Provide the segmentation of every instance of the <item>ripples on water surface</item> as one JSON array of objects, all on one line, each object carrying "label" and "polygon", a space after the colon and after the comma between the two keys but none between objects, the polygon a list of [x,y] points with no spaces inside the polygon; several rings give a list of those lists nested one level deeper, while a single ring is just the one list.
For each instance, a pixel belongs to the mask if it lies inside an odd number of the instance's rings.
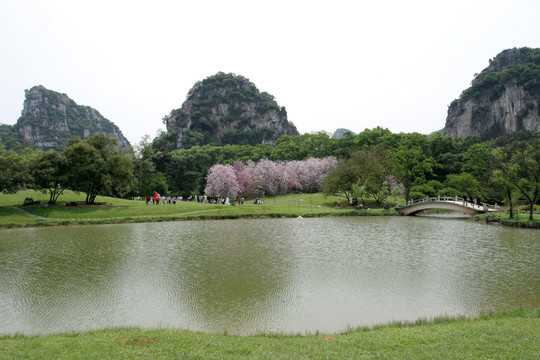
[{"label": "ripples on water surface", "polygon": [[301,333],[318,331],[333,332],[353,327],[444,315],[475,315],[480,312],[520,305],[540,307],[540,233],[536,230],[489,226],[453,219],[395,217],[241,220],[136,224],[0,230],[0,334],[12,333],[39,334],[121,326],[168,327],[232,334],[251,334],[259,332]]}]

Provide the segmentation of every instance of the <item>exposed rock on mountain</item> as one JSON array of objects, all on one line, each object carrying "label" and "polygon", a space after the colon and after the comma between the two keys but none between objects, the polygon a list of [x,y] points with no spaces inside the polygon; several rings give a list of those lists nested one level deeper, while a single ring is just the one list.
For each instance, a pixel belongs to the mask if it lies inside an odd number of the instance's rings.
[{"label": "exposed rock on mountain", "polygon": [[128,148],[130,144],[116,125],[102,116],[98,111],[90,107],[78,105],[66,95],[47,89],[42,86],[35,86],[29,90],[25,90],[25,100],[21,116],[18,120],[16,126],[20,137],[32,142],[39,148],[61,150],[65,147],[68,139],[74,137],[79,137],[83,139],[91,135],[102,133],[117,140],[120,148]]},{"label": "exposed rock on mountain", "polygon": [[471,87],[463,91],[459,99],[454,100],[449,108],[445,126],[443,133],[462,138],[475,135],[485,138],[490,138],[522,130],[537,132],[540,128],[540,49],[520,48],[505,50],[491,60],[489,66],[474,78]]},{"label": "exposed rock on mountain", "polygon": [[173,135],[176,142],[176,148],[188,148],[195,145],[212,144],[218,145],[233,144],[249,144],[274,143],[282,135],[299,135],[296,127],[287,120],[286,108],[278,106],[273,96],[265,92],[259,92],[255,85],[243,76],[232,74],[226,74],[221,72],[205,79],[201,82],[197,82],[189,92],[186,100],[180,109],[172,110],[170,114],[163,119],[169,135]]},{"label": "exposed rock on mountain", "polygon": [[339,128],[333,133],[332,138],[337,139],[343,138],[343,136],[347,133],[351,133],[352,135],[356,135],[356,133],[355,133],[350,130],[342,128]]}]

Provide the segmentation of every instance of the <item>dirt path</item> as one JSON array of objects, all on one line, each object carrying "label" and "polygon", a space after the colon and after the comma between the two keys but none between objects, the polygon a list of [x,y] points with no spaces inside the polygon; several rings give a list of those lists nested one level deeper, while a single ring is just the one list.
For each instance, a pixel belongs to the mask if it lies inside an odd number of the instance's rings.
[{"label": "dirt path", "polygon": [[17,211],[26,216],[34,218],[38,220],[45,220],[47,219],[38,215],[33,214],[25,210],[18,207],[9,206],[11,207],[6,207],[8,208]]}]

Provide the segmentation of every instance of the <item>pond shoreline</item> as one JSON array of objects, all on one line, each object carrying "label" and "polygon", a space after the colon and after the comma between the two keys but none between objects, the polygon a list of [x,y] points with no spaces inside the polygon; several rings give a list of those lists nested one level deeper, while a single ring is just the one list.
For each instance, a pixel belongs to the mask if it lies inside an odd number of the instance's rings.
[{"label": "pond shoreline", "polygon": [[503,220],[500,225],[506,226],[524,228],[536,229],[540,229],[540,222],[523,222],[515,221]]},{"label": "pond shoreline", "polygon": [[[24,221],[17,223],[0,224],[0,230],[5,229],[57,226],[84,225],[97,225],[118,224],[162,222],[173,221],[196,221],[219,220],[250,219],[300,218],[312,218],[354,216],[378,217],[381,216],[404,216],[396,211],[379,209],[355,210],[348,210],[344,209],[339,212],[329,213],[322,212],[318,213],[308,213],[300,215],[292,213],[246,214],[203,215],[195,216],[191,216],[180,213],[174,215],[164,216],[155,215],[157,216],[144,215],[128,217],[115,218],[61,219],[52,219],[33,214],[21,207],[9,206],[0,206],[0,208],[10,209],[35,220],[36,221],[30,224]],[[489,217],[476,215],[470,217],[470,221],[482,222],[489,225],[495,225],[534,229],[540,229],[540,221],[529,222],[531,221],[508,220],[492,215]],[[105,205],[114,208],[114,205]]]}]

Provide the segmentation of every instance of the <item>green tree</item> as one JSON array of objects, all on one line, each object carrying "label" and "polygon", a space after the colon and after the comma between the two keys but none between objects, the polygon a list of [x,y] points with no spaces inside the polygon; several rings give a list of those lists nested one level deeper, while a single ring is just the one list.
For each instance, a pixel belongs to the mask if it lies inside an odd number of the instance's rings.
[{"label": "green tree", "polygon": [[172,181],[170,184],[174,191],[186,194],[202,194],[204,187],[206,175],[211,166],[217,162],[218,153],[216,147],[206,146],[196,146],[189,149],[180,149],[176,150],[171,153],[170,170],[170,174]]},{"label": "green tree", "polygon": [[121,197],[127,194],[133,185],[133,164],[131,158],[123,154],[118,147],[118,143],[116,139],[108,137],[102,133],[88,137],[86,141],[95,148],[103,161],[104,168],[101,181],[103,185],[99,193],[110,196]]},{"label": "green tree", "polygon": [[458,147],[455,140],[449,135],[443,135],[439,133],[436,133],[428,137],[429,147],[431,155],[435,158],[439,157],[440,155],[450,153],[454,154],[458,152]]},{"label": "green tree", "polygon": [[309,152],[307,145],[300,136],[296,136],[282,135],[276,142],[269,159],[274,161],[285,160],[303,160],[307,159]]},{"label": "green tree", "polygon": [[7,193],[15,193],[22,186],[26,183],[29,178],[28,166],[25,158],[21,155],[12,150],[10,150],[0,155],[0,191]]},{"label": "green tree", "polygon": [[360,191],[373,197],[377,203],[383,202],[381,190],[381,187],[389,173],[391,168],[391,164],[389,160],[384,147],[380,146],[375,146],[354,152],[349,159],[343,160],[328,174],[323,186],[323,191],[328,194],[343,192],[349,201],[356,191]]},{"label": "green tree", "polygon": [[387,148],[393,147],[398,139],[398,137],[389,130],[381,127],[377,127],[372,129],[366,129],[360,133],[356,137],[356,143],[358,148],[362,148],[366,146],[370,147],[374,145],[383,145]]},{"label": "green tree", "polygon": [[471,145],[463,155],[463,159],[464,163],[462,170],[471,174],[475,176],[480,176],[487,173],[489,168],[490,150],[486,144],[482,143],[478,143]]},{"label": "green tree", "polygon": [[318,158],[322,158],[333,155],[334,144],[331,139],[329,134],[323,131],[319,131],[321,132],[316,132],[300,135],[307,149],[308,153],[308,157]]},{"label": "green tree", "polygon": [[[367,193],[373,197],[379,205],[388,195],[383,198],[381,190],[385,181],[391,170],[391,163],[388,157],[386,150],[383,146],[377,145],[369,148],[358,151],[352,154],[350,159],[345,162],[352,168],[357,169],[357,183],[364,185]],[[389,188],[387,184],[385,188]]]},{"label": "green tree", "polygon": [[422,197],[429,196],[444,195],[439,193],[443,188],[443,184],[436,180],[430,180],[425,183],[418,185],[413,186],[411,190],[411,192],[421,193],[424,196]]},{"label": "green tree", "polygon": [[463,172],[459,174],[452,174],[448,175],[445,183],[449,187],[457,190],[459,194],[467,195],[475,198],[481,195],[481,190],[479,181],[471,174]]},{"label": "green tree", "polygon": [[435,171],[438,179],[441,181],[445,181],[444,180],[448,174],[453,174],[461,172],[463,167],[462,154],[457,153],[446,152],[448,153],[441,154],[436,158],[438,166]]},{"label": "green tree", "polygon": [[354,186],[363,186],[363,184],[358,184],[359,178],[359,168],[355,167],[353,168],[345,161],[340,161],[336,167],[329,172],[323,183],[323,192],[328,195],[339,193],[344,193],[349,201],[354,195]]},{"label": "green tree", "polygon": [[133,162],[131,158],[122,154],[119,150],[105,159],[106,164],[107,178],[108,176],[107,182],[108,186],[105,190],[104,194],[116,197],[123,197],[129,193],[134,184],[133,173]]},{"label": "green tree", "polygon": [[350,132],[346,132],[342,138],[338,139],[329,139],[333,144],[333,155],[340,159],[346,158],[350,157],[351,151],[354,149],[358,149],[357,142],[357,137]]},{"label": "green tree", "polygon": [[64,156],[53,150],[48,151],[40,154],[32,162],[30,168],[31,168],[30,172],[32,177],[32,183],[35,188],[40,189],[44,192],[48,192],[50,196],[48,204],[55,204],[58,198],[62,193],[66,187],[67,183],[67,164]]},{"label": "green tree", "polygon": [[127,192],[132,181],[133,168],[131,159],[122,153],[118,148],[116,139],[110,138],[102,134],[91,136],[84,141],[78,139],[71,139],[63,153],[66,159],[68,167],[68,184],[74,190],[86,193],[86,203],[90,204],[94,203],[97,195],[102,195],[121,196]]},{"label": "green tree", "polygon": [[419,134],[409,134],[402,137],[397,148],[392,151],[390,155],[393,163],[394,174],[395,178],[403,184],[404,194],[407,203],[409,200],[409,195],[413,186],[421,184],[425,181],[426,175],[431,175],[433,171],[433,167],[435,163],[434,159],[425,155],[427,151],[425,148],[429,144],[417,141],[420,139]]},{"label": "green tree", "polygon": [[86,193],[86,204],[93,204],[97,195],[104,190],[106,186],[104,174],[106,169],[104,160],[101,157],[97,149],[86,142],[79,140],[68,145],[63,152],[67,162],[68,170],[68,185],[72,190]]},{"label": "green tree", "polygon": [[354,197],[355,198],[360,201],[361,204],[365,203],[365,199],[364,199],[367,193],[365,185],[359,185],[358,183],[352,185],[352,193]]},{"label": "green tree", "polygon": [[493,185],[500,190],[500,195],[504,200],[509,209],[509,217],[513,219],[514,205],[519,195],[516,194],[517,188],[512,180],[515,176],[515,172],[517,171],[517,167],[511,161],[513,150],[509,144],[505,147],[498,147],[492,150],[492,157],[494,160],[494,165],[495,169],[493,172],[490,180]]},{"label": "green tree", "polygon": [[[169,132],[164,132],[163,130],[159,130],[156,136],[152,142],[152,148],[158,151],[163,151],[170,152],[176,149],[176,142],[178,135],[178,131],[174,130]],[[147,138],[150,137],[146,134]]]},{"label": "green tree", "polygon": [[459,153],[459,147],[458,143],[461,139],[455,139],[448,135],[442,135],[439,133],[435,133],[435,134],[428,136],[429,148],[430,155],[436,160],[436,165],[433,169],[433,177],[440,181],[444,181],[444,180],[448,174],[461,172],[463,164],[462,159],[462,154]]},{"label": "green tree", "polygon": [[[149,140],[149,136],[145,135],[136,147],[135,159],[133,160],[135,185],[138,194],[143,196],[152,194],[156,190],[153,185],[156,172],[153,160],[156,153]],[[161,194],[165,194],[167,191],[157,191]]]},{"label": "green tree", "polygon": [[517,193],[517,189],[514,184],[510,181],[505,174],[504,170],[496,169],[492,174],[491,181],[494,186],[500,189],[500,194],[509,209],[509,217],[513,219],[514,210],[514,206],[518,196]]},{"label": "green tree", "polygon": [[500,167],[504,174],[505,178],[515,186],[528,202],[529,212],[529,220],[533,221],[534,207],[538,200],[540,193],[540,136],[538,135],[527,141],[517,143],[512,147],[510,161],[507,165]]},{"label": "green tree", "polygon": [[149,192],[145,192],[146,195],[151,194],[155,191],[159,193],[164,195],[169,193],[169,188],[167,179],[165,174],[164,174],[160,172],[155,172],[151,177],[146,185],[146,189],[150,189]]},{"label": "green tree", "polygon": [[378,191],[374,194],[374,198],[379,205],[387,199],[390,194],[389,186],[387,181],[383,181]]}]

